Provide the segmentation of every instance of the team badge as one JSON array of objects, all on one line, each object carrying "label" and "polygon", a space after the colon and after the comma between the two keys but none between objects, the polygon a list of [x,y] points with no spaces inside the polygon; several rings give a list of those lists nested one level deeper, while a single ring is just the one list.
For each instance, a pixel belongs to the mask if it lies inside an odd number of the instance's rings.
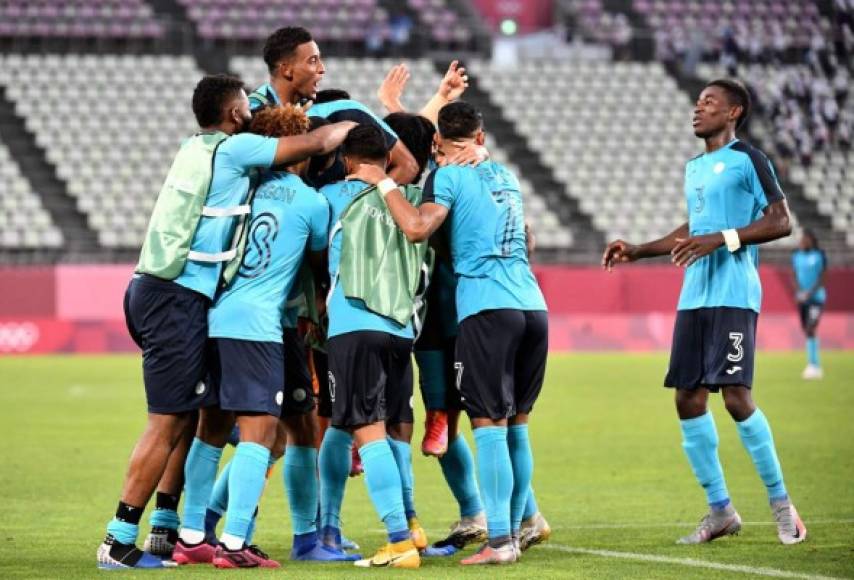
[{"label": "team badge", "polygon": [[719,174],[723,172],[725,168],[725,164],[723,162],[719,162],[714,165],[713,170],[714,174]]}]

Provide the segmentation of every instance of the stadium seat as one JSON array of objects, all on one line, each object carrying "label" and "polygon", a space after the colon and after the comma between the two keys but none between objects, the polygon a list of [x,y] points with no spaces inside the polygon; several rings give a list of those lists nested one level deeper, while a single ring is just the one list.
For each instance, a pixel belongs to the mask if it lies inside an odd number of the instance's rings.
[{"label": "stadium seat", "polygon": [[19,167],[10,154],[6,146],[0,140],[0,248],[58,248],[64,243],[61,232],[53,223],[49,215],[42,205],[40,197],[33,189],[29,181],[22,175]]}]

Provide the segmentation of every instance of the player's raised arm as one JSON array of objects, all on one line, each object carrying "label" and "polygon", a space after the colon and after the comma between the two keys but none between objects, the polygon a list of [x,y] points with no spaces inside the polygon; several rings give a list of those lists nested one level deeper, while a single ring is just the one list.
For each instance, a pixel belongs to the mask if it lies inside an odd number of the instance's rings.
[{"label": "player's raised arm", "polygon": [[465,68],[459,65],[459,61],[455,60],[450,63],[447,71],[441,82],[437,91],[427,104],[422,108],[419,114],[427,118],[436,125],[438,121],[438,114],[442,107],[460,98],[468,86],[468,78]]},{"label": "player's raised arm", "polygon": [[441,226],[448,214],[448,208],[440,204],[428,202],[422,204],[417,208],[411,205],[398,188],[396,183],[379,166],[367,164],[360,164],[356,172],[347,176],[348,180],[360,180],[376,186],[383,196],[393,218],[410,242],[416,243],[426,240]]},{"label": "player's raised arm", "polygon": [[319,155],[331,152],[341,144],[348,133],[357,123],[350,121],[343,121],[324,126],[305,134],[279,138],[274,159],[274,165],[296,163],[314,155]]},{"label": "player's raised arm", "polygon": [[641,259],[665,255],[669,254],[677,244],[679,240],[688,237],[689,230],[686,222],[662,238],[638,245],[632,244],[621,239],[613,241],[607,245],[602,258],[602,266],[610,272],[616,264],[631,262]]},{"label": "player's raised arm", "polygon": [[398,64],[389,71],[377,92],[377,96],[382,104],[389,113],[405,112],[405,108],[400,99],[407,83],[411,75],[405,64]]}]

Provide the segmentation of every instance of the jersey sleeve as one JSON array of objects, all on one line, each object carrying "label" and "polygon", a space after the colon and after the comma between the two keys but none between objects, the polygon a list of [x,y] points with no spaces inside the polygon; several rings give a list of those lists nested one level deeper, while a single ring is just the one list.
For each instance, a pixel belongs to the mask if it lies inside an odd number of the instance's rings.
[{"label": "jersey sleeve", "polygon": [[269,167],[273,165],[278,144],[278,139],[247,133],[243,133],[230,138],[223,146],[227,147],[227,151],[234,165],[244,168],[257,167]]},{"label": "jersey sleeve", "polygon": [[328,244],[328,237],[330,214],[329,203],[323,195],[318,193],[316,197],[316,201],[312,205],[311,213],[309,217],[310,234],[309,249],[315,252],[324,250]]},{"label": "jersey sleeve", "polygon": [[422,203],[434,203],[442,205],[450,210],[453,206],[456,198],[456,192],[457,172],[453,166],[449,166],[436,169],[430,173],[425,183],[422,196]]},{"label": "jersey sleeve", "polygon": [[747,152],[749,159],[747,166],[747,178],[748,184],[753,195],[762,207],[781,200],[785,197],[782,190],[770,160],[761,152],[751,147]]}]

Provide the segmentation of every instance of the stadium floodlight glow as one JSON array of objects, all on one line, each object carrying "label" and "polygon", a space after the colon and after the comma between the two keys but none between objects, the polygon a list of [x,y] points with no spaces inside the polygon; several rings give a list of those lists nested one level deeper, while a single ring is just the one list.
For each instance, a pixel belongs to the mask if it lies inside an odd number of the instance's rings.
[{"label": "stadium floodlight glow", "polygon": [[501,33],[507,36],[512,36],[516,34],[518,29],[517,22],[513,19],[508,18],[503,20],[500,24]]}]

